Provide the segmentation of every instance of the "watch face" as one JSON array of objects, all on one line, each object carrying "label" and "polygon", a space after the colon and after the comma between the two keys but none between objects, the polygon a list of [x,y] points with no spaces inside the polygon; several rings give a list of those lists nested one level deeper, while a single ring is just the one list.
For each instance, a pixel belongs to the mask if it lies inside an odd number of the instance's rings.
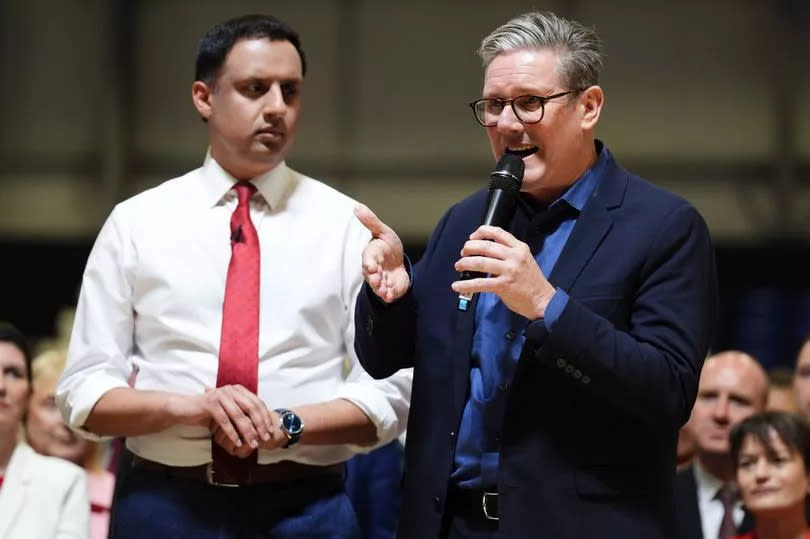
[{"label": "watch face", "polygon": [[291,435],[295,435],[299,434],[302,429],[302,421],[295,413],[289,412],[282,415],[281,420],[283,428]]}]

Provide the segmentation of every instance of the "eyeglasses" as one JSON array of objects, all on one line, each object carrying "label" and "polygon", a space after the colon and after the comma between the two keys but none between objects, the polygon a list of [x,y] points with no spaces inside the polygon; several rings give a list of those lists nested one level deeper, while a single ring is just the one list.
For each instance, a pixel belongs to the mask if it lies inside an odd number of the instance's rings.
[{"label": "eyeglasses", "polygon": [[531,124],[538,123],[543,119],[545,104],[554,99],[582,91],[581,89],[575,89],[547,96],[525,95],[506,100],[491,98],[478,99],[469,103],[473,111],[476,120],[483,126],[488,127],[496,125],[503,110],[509,103],[516,118],[523,124]]}]

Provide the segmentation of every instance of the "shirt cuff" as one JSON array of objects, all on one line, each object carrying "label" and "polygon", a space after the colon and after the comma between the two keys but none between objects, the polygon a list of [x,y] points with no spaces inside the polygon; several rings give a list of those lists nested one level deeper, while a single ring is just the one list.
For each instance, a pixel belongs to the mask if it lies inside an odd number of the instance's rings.
[{"label": "shirt cuff", "polygon": [[548,331],[551,332],[554,326],[561,316],[568,302],[569,298],[568,294],[559,288],[557,288],[545,310],[544,323]]},{"label": "shirt cuff", "polygon": [[110,440],[115,436],[100,436],[89,431],[83,427],[89,415],[99,400],[109,391],[116,388],[130,388],[126,381],[114,376],[104,373],[98,373],[87,377],[68,390],[58,392],[56,398],[57,404],[63,411],[63,415],[69,427],[82,437],[96,442]]},{"label": "shirt cuff", "polygon": [[334,397],[347,400],[362,410],[375,427],[378,440],[374,444],[369,446],[353,444],[346,444],[355,452],[366,453],[393,440],[400,432],[398,419],[392,407],[384,393],[366,384],[349,382],[344,384]]}]

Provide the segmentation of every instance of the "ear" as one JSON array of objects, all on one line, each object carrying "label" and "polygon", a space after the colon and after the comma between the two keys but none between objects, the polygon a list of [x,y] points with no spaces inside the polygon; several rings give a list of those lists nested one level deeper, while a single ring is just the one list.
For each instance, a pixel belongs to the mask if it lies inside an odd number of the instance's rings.
[{"label": "ear", "polygon": [[583,108],[582,125],[583,129],[588,130],[593,130],[598,122],[604,101],[604,96],[601,87],[595,85],[584,90],[580,100]]},{"label": "ear", "polygon": [[212,90],[206,82],[196,81],[192,85],[192,99],[195,106],[202,118],[207,121],[211,115],[212,111],[211,98],[212,100]]}]

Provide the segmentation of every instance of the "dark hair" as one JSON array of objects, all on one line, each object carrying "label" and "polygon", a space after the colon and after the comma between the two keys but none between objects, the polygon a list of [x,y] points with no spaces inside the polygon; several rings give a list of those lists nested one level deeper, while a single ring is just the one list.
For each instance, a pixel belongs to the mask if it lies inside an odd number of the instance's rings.
[{"label": "dark hair", "polygon": [[266,38],[272,41],[288,41],[294,46],[298,53],[302,64],[302,74],[306,75],[306,61],[297,32],[283,22],[269,15],[246,15],[225,21],[216,25],[207,31],[200,40],[197,47],[195,71],[195,80],[210,84],[215,80],[227,56],[237,41],[244,39],[255,39]]},{"label": "dark hair", "polygon": [[792,388],[794,373],[792,369],[779,367],[777,368],[770,369],[765,373],[767,374],[770,388]]},{"label": "dark hair", "polygon": [[23,354],[26,366],[28,382],[31,383],[32,375],[31,362],[32,360],[31,349],[27,339],[20,330],[10,323],[2,321],[0,321],[0,342],[7,342],[17,347]]},{"label": "dark hair", "polygon": [[775,432],[782,441],[791,451],[796,451],[802,458],[806,468],[810,473],[810,424],[803,418],[793,413],[778,411],[769,411],[752,415],[735,426],[730,432],[730,442],[731,454],[736,468],[738,464],[740,450],[745,439],[751,436],[762,444],[768,456],[772,458],[776,456],[770,433]]}]

